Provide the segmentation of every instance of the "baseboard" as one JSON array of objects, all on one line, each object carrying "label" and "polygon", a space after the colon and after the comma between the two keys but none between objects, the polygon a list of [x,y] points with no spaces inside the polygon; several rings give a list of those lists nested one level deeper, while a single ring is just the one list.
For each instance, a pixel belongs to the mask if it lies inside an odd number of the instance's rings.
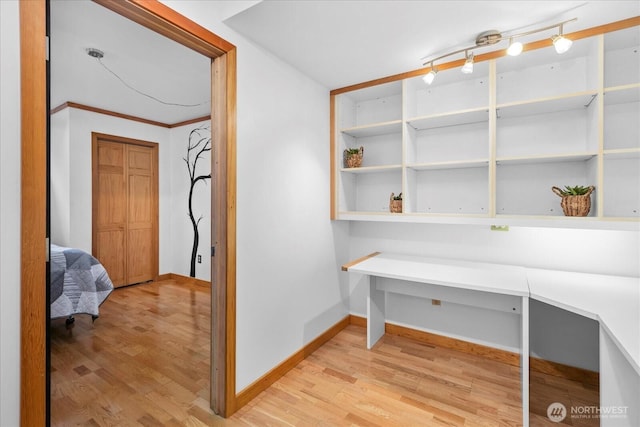
[{"label": "baseboard", "polygon": [[283,376],[316,350],[336,335],[350,324],[350,316],[347,316],[341,320],[302,348],[258,379],[244,389],[236,395],[236,408],[239,409],[248,403],[253,399]]},{"label": "baseboard", "polygon": [[474,355],[513,366],[520,366],[520,354],[458,339],[393,324],[385,323],[385,333],[409,338],[430,345],[462,352],[468,354]]},{"label": "baseboard", "polygon": [[[385,333],[406,337],[427,344],[475,355],[514,366],[520,366],[520,354],[465,341],[402,326],[385,323]],[[599,373],[581,368],[574,367],[538,358],[530,357],[529,361],[530,371],[537,372],[560,378],[592,385],[599,385]],[[366,327],[366,318],[354,315],[349,315],[350,324]]]},{"label": "baseboard", "polygon": [[158,276],[158,280],[173,280],[181,284],[188,284],[192,285],[210,287],[211,283],[207,281],[195,278],[174,273],[169,273]]},{"label": "baseboard", "polygon": [[529,362],[530,366],[530,371],[537,372],[553,376],[594,386],[599,385],[599,372],[591,371],[583,368],[579,368],[530,356]]},{"label": "baseboard", "polygon": [[362,327],[366,328],[367,326],[367,322],[366,318],[360,316],[354,315],[350,315],[349,317],[349,321],[351,325],[361,326]]}]

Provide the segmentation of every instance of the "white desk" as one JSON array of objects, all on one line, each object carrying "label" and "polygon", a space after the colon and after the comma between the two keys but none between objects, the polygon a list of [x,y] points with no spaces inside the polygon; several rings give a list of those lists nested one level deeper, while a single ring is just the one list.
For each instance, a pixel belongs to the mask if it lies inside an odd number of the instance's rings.
[{"label": "white desk", "polygon": [[599,352],[600,366],[600,407],[607,408],[624,406],[628,408],[625,418],[601,418],[601,427],[616,426],[635,427],[640,426],[640,278],[532,269],[528,269],[527,274],[532,298],[584,316],[598,321],[600,325]]},{"label": "white desk", "polygon": [[[506,265],[381,253],[350,264],[344,270],[369,276],[369,293],[367,299],[367,345],[370,349],[385,332],[385,291],[434,299],[453,299],[456,303],[470,304],[496,310],[512,311],[521,315],[521,343],[520,347],[523,426],[529,425],[529,297],[599,321],[601,326],[600,353],[601,377],[601,405],[620,406],[619,399],[629,399],[625,394],[631,393],[631,401],[640,395],[633,378],[629,381],[618,378],[622,375],[616,368],[608,341],[612,341],[640,378],[640,278],[634,278],[526,268]],[[602,425],[635,425],[637,421],[634,414],[627,424],[620,424],[602,419]],[[377,283],[376,278],[398,279],[390,282]],[[617,391],[622,387],[626,393]],[[623,387],[619,384],[628,381]]]},{"label": "white desk", "polygon": [[640,375],[640,278],[618,276],[590,274],[552,270],[532,269],[527,269],[526,272],[532,298],[598,321],[601,327],[615,343],[637,374]]}]

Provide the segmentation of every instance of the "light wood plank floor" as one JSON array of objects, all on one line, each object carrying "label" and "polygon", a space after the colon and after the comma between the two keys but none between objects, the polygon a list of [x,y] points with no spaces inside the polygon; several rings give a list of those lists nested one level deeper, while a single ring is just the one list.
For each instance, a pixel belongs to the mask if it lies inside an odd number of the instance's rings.
[{"label": "light wood plank floor", "polygon": [[[437,348],[395,336],[386,335],[372,351],[365,350],[365,329],[355,326],[348,327],[229,419],[220,419],[208,410],[209,339],[210,293],[206,287],[179,285],[171,280],[115,290],[101,308],[101,317],[93,324],[88,316],[78,316],[72,333],[65,330],[64,321],[54,321],[51,330],[52,426],[372,426],[499,426],[520,425],[521,416],[518,368],[449,350]],[[568,393],[583,388],[567,389],[567,384],[557,380],[543,379],[546,383],[545,393]],[[557,425],[540,416],[533,416],[532,425]]]}]

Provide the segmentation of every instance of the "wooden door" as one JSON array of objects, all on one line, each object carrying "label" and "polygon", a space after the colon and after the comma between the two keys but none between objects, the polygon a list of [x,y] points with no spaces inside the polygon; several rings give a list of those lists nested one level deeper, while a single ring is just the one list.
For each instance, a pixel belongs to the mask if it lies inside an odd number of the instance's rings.
[{"label": "wooden door", "polygon": [[157,144],[94,133],[93,138],[93,254],[105,267],[116,287],[153,280],[158,276],[158,230],[157,223],[158,213],[157,172]]}]

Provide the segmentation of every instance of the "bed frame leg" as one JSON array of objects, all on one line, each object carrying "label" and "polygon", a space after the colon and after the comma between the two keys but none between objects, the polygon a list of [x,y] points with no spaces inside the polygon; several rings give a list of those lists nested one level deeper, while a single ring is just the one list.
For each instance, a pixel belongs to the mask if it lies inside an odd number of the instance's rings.
[{"label": "bed frame leg", "polygon": [[74,316],[69,316],[65,321],[65,325],[67,330],[70,330],[74,328],[75,320]]}]

